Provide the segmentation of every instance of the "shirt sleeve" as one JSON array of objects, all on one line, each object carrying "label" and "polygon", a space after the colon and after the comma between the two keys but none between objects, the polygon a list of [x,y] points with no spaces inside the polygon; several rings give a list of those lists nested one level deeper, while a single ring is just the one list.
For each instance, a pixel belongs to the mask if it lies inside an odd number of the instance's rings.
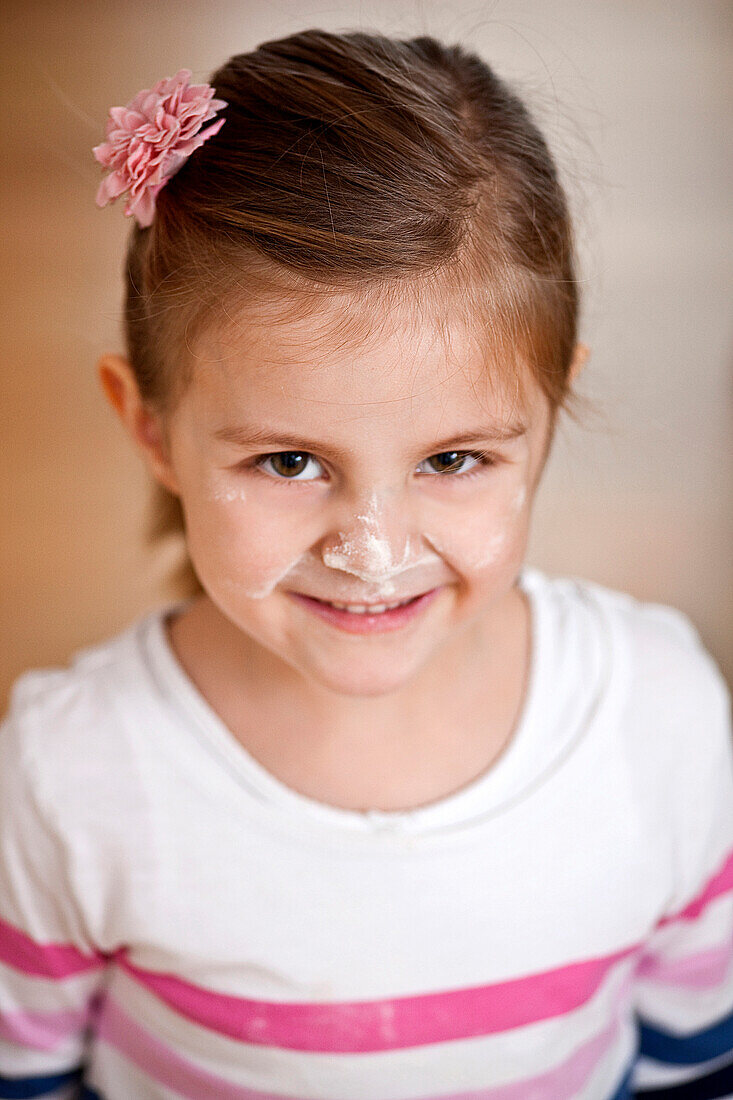
[{"label": "shirt sleeve", "polygon": [[57,1100],[92,1096],[82,1083],[85,1051],[106,972],[107,957],[94,948],[84,930],[84,919],[70,883],[71,861],[63,836],[55,826],[53,808],[44,804],[42,785],[32,759],[33,708],[12,705],[8,717],[0,726],[0,1097],[52,1097]]},{"label": "shirt sleeve", "polygon": [[639,1054],[632,1080],[633,1095],[640,1100],[708,1100],[733,1096],[733,746],[728,689],[711,659],[707,658],[698,727],[689,729],[689,754],[676,786],[674,814],[679,826],[675,853],[677,894],[646,944],[638,965],[635,998],[639,1029]]}]

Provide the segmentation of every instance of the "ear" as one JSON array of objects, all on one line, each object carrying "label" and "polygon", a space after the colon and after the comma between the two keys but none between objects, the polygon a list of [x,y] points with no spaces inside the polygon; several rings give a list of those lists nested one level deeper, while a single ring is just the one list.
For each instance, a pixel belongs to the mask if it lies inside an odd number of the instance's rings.
[{"label": "ear", "polygon": [[574,382],[584,367],[590,355],[590,348],[584,343],[578,342],[575,347],[569,370],[568,377],[569,382]]},{"label": "ear", "polygon": [[98,362],[97,371],[105,396],[114,409],[152,474],[167,489],[178,496],[179,491],[176,477],[171,464],[166,436],[161,416],[146,406],[142,399],[132,367],[124,357],[113,354],[104,354]]}]

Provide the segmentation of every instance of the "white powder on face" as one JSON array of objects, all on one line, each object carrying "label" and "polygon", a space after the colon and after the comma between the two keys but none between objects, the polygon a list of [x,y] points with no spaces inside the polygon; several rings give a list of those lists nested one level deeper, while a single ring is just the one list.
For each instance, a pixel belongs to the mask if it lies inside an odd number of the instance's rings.
[{"label": "white powder on face", "polygon": [[507,528],[496,530],[489,538],[468,546],[464,538],[454,543],[441,539],[435,535],[426,533],[425,537],[441,556],[459,572],[470,571],[478,571],[492,564],[499,556],[506,542],[508,534]]},{"label": "white powder on face", "polygon": [[324,564],[329,568],[341,571],[357,577],[363,581],[380,584],[380,592],[384,597],[394,595],[396,590],[394,582],[390,578],[388,574],[360,570],[351,563],[352,556],[358,555],[358,547],[347,541],[342,541],[338,551],[325,550],[322,559]]},{"label": "white powder on face", "polygon": [[[367,578],[380,579],[392,575],[400,566],[396,568],[388,538],[380,529],[379,504],[377,495],[373,493],[366,512],[357,516],[364,528],[352,541],[342,540],[340,550],[336,555],[339,563],[335,565],[325,561],[328,552],[324,553],[324,564],[344,570],[353,572],[354,559],[361,560],[363,564],[357,575],[367,574]],[[405,555],[409,548],[405,546]]]},{"label": "white powder on face", "polygon": [[278,567],[261,579],[260,584],[250,587],[245,587],[244,583],[231,578],[224,581],[226,586],[241,592],[246,597],[252,599],[263,599],[269,596],[280,582],[289,574],[297,569],[304,554],[282,566]]},{"label": "white powder on face", "polygon": [[[322,577],[314,584],[324,566],[358,578],[371,587],[365,598],[384,601],[396,593],[394,578],[405,570],[415,565],[438,560],[433,551],[413,553],[409,536],[399,558],[393,550],[380,524],[380,513],[378,497],[375,493],[370,500],[366,512],[357,515],[361,528],[351,539],[340,533],[340,542],[337,548],[325,551],[320,556],[310,549],[285,562],[259,571],[258,583],[249,585],[233,576],[221,581],[231,591],[235,591],[250,599],[266,599],[286,577],[304,580],[309,589],[318,591]],[[213,494],[214,499],[231,503],[244,500],[244,493],[238,489],[216,489]],[[332,591],[332,582],[328,581],[328,592]],[[352,592],[344,592],[344,598],[348,599]]]},{"label": "white powder on face", "polygon": [[380,526],[379,502],[376,492],[370,499],[366,513],[358,514],[357,519],[361,522],[362,530],[349,540],[343,533],[339,533],[340,542],[338,548],[324,550],[322,560],[327,567],[351,574],[366,582],[380,584],[380,593],[386,596],[394,594],[396,587],[392,579],[409,568],[437,559],[433,552],[414,553],[409,536],[399,558],[393,551],[385,532]]},{"label": "white powder on face", "polygon": [[264,599],[269,596],[285,574],[281,576],[277,576],[273,578],[265,580],[262,585],[256,588],[242,589],[243,594],[248,598],[256,600]]},{"label": "white powder on face", "polygon": [[498,559],[505,545],[508,535],[508,528],[501,528],[492,535],[484,546],[482,554],[473,559],[472,567],[476,569],[484,569]]},{"label": "white powder on face", "polygon": [[213,499],[219,501],[232,502],[236,501],[245,502],[246,498],[244,491],[240,488],[234,489],[216,489],[213,494]]},{"label": "white powder on face", "polygon": [[489,533],[483,525],[475,525],[472,531],[471,525],[463,525],[452,535],[447,538],[426,533],[424,538],[447,561],[459,570],[479,571],[488,567],[498,560],[504,550],[512,531],[512,526],[523,507],[527,496],[527,486],[523,484],[518,487],[511,500],[507,514],[500,518],[500,525]]},{"label": "white powder on face", "polygon": [[[295,558],[282,565],[273,567],[257,586],[247,587],[244,582],[234,577],[222,577],[219,582],[228,589],[252,599],[263,599],[270,595],[276,586],[291,569],[296,565],[299,558]],[[216,488],[211,491],[211,498],[217,502],[234,503],[245,503],[247,498],[244,489],[239,486],[235,488]]]},{"label": "white powder on face", "polygon": [[[339,532],[340,542],[336,548],[326,549],[319,556],[312,548],[280,565],[275,564],[251,587],[233,578],[224,579],[223,584],[250,599],[265,599],[288,576],[305,580],[310,587],[315,578],[319,577],[321,564],[328,568],[357,578],[371,587],[362,598],[379,601],[390,599],[398,590],[394,579],[407,570],[423,564],[447,563],[459,570],[480,571],[498,560],[509,538],[512,519],[521,511],[527,496],[526,486],[520,485],[510,503],[508,521],[490,533],[479,529],[473,533],[464,526],[447,539],[427,533],[423,534],[419,545],[414,547],[409,535],[400,554],[394,552],[380,517],[379,499],[375,492],[371,497],[366,511],[357,515],[361,527],[351,538]],[[215,499],[230,502],[244,499],[244,494],[240,489],[216,490]],[[345,588],[341,597],[328,584],[330,598],[348,600],[353,594]]]}]

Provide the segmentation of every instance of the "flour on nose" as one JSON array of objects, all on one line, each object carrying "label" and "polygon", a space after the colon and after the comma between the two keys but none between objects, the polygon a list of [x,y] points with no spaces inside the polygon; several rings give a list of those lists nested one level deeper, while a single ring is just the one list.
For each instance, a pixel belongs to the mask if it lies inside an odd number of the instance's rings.
[{"label": "flour on nose", "polygon": [[339,536],[341,540],[337,549],[325,549],[321,558],[327,567],[347,572],[366,582],[380,582],[383,595],[392,595],[396,589],[391,579],[406,569],[429,560],[435,560],[435,554],[414,554],[409,535],[399,558],[393,552],[390,542],[381,526],[377,495],[373,493],[366,512],[357,516],[363,528],[351,540],[339,531]]},{"label": "flour on nose", "polygon": [[[394,560],[389,542],[384,533],[380,531],[378,501],[375,493],[370,500],[367,512],[358,516],[364,526],[364,533],[362,541],[365,562],[370,572],[377,576],[388,576],[403,567],[402,563],[398,564]],[[410,548],[406,545],[403,559],[408,553]]]}]

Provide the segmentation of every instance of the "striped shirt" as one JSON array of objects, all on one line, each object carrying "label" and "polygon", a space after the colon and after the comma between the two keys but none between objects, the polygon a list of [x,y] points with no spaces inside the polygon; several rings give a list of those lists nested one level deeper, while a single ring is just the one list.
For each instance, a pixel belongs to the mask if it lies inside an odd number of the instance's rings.
[{"label": "striped shirt", "polygon": [[243,749],[184,672],[166,638],[164,607],[148,614],[115,637],[77,653],[68,667],[32,670],[16,680],[0,735],[0,1097],[81,1097],[87,1100],[572,1100],[680,1100],[733,1095],[733,774],[729,698],[720,674],[685,615],[588,582],[524,569],[520,578],[533,610],[531,671],[522,713],[509,747],[488,771],[455,793],[412,811],[358,813],[317,802],[284,785]]}]

